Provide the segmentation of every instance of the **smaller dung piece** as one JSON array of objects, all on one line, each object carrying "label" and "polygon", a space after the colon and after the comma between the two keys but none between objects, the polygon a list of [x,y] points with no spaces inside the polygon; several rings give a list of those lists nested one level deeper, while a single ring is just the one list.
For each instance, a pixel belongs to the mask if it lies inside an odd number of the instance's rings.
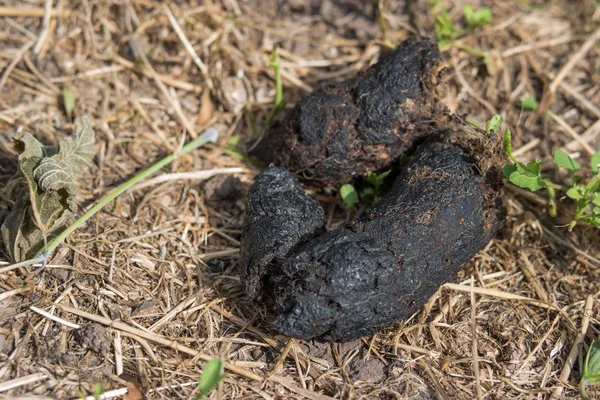
[{"label": "smaller dung piece", "polygon": [[355,77],[339,83],[322,87],[303,99],[287,114],[282,122],[273,126],[268,134],[254,149],[253,154],[265,161],[287,169],[301,179],[317,186],[336,188],[367,172],[381,169],[409,150],[424,131],[416,129],[420,123],[430,121],[437,115],[443,113],[444,109],[438,102],[435,95],[439,72],[438,65],[440,55],[435,42],[426,38],[412,38],[400,44],[394,51],[383,56],[379,62]]}]

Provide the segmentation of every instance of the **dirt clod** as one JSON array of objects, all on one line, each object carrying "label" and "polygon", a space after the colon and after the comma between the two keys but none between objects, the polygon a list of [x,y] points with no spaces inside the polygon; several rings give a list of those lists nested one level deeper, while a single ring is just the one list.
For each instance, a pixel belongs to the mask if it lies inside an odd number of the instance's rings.
[{"label": "dirt clod", "polygon": [[98,354],[104,355],[111,349],[111,342],[105,328],[97,325],[86,325],[75,332],[75,339],[80,346],[85,349],[89,349]]},{"label": "dirt clod", "polygon": [[206,182],[203,187],[202,190],[204,194],[206,205],[216,210],[229,211],[234,208],[247,189],[247,187],[239,178],[229,175],[217,175]]}]

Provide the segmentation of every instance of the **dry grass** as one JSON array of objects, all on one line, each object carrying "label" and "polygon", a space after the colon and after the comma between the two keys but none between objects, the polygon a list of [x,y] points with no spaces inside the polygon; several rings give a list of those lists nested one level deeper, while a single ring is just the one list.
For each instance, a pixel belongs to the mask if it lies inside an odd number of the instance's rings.
[{"label": "dry grass", "polygon": [[[264,319],[265,310],[245,301],[236,260],[243,213],[243,196],[225,207],[210,205],[206,187],[194,180],[167,180],[122,196],[68,239],[42,274],[19,270],[0,273],[0,397],[73,398],[101,382],[107,392],[129,387],[128,400],[136,399],[133,383],[148,398],[190,398],[197,392],[195,383],[205,360],[219,356],[228,362],[227,377],[211,398],[311,399],[338,398],[546,399],[575,397],[583,354],[600,329],[600,256],[597,231],[582,227],[570,233],[561,225],[568,221],[568,201],[560,209],[565,218],[553,220],[546,216],[543,196],[508,188],[505,197],[509,212],[505,227],[462,273],[460,284],[445,285],[413,319],[358,343],[330,345],[293,341],[275,335]],[[213,0],[165,3],[153,0],[99,1],[4,1],[0,13],[0,143],[6,145],[17,130],[29,130],[46,143],[55,143],[73,127],[62,108],[61,89],[69,85],[76,95],[76,115],[90,114],[97,130],[96,166],[82,184],[80,200],[84,209],[117,184],[211,125],[220,130],[220,142],[176,161],[172,173],[226,168],[248,184],[258,169],[223,150],[230,137],[241,137],[243,142],[259,134],[273,102],[274,86],[268,55],[273,43],[279,43],[286,100],[292,104],[317,85],[349,77],[376,60],[383,48],[375,7],[360,1],[284,1],[276,8],[271,0]],[[561,146],[586,164],[589,150],[600,148],[600,49],[598,45],[600,12],[593,1],[487,1],[480,2],[494,10],[493,23],[468,32],[458,43],[490,52],[490,62],[455,47],[444,49],[447,62],[443,98],[451,110],[483,122],[497,111],[506,117],[520,158],[541,157],[547,173],[556,174],[549,161],[552,150]],[[431,21],[422,2],[383,1],[387,40],[397,42],[417,31],[431,35]],[[536,95],[547,114],[523,112],[513,104],[526,94]],[[335,198],[324,196],[334,226],[347,217]],[[14,154],[0,158],[0,179],[5,182],[14,170]],[[444,1],[454,21],[461,24],[462,0]],[[5,212],[11,201],[1,196],[0,213]]]}]

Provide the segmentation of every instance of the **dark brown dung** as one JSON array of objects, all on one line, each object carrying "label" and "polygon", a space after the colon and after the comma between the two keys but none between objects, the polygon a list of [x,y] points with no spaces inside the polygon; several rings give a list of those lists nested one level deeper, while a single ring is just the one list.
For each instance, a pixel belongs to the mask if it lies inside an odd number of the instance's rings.
[{"label": "dark brown dung", "polygon": [[[433,135],[414,154],[389,191],[370,213],[341,229],[319,234],[322,211],[316,212],[316,219],[305,213],[307,200],[304,191],[294,190],[272,206],[256,205],[255,200],[266,198],[256,193],[273,190],[265,176],[277,175],[280,179],[293,181],[293,177],[283,169],[272,167],[259,175],[252,188],[253,195],[248,200],[248,219],[259,222],[244,230],[242,265],[252,265],[253,261],[246,254],[259,254],[269,262],[246,272],[246,286],[249,293],[256,294],[262,282],[267,289],[263,292],[274,301],[274,323],[277,330],[287,335],[304,339],[317,338],[330,341],[347,341],[371,334],[395,322],[410,317],[446,282],[452,278],[490,239],[505,215],[499,196],[500,178],[493,159],[497,158],[493,149],[500,148],[497,138],[486,138],[485,133],[457,124],[450,130],[442,130]],[[257,232],[271,232],[261,237],[269,243],[273,238],[286,237],[285,246],[264,252],[264,243],[253,249]],[[283,216],[304,216],[307,225],[297,232],[299,224],[279,225]],[[258,208],[261,214],[258,221],[255,214]],[[305,235],[311,229],[314,233],[312,237]]]},{"label": "dark brown dung", "polygon": [[252,153],[265,161],[286,169],[302,179],[318,186],[336,188],[369,171],[379,170],[411,148],[418,137],[417,125],[431,120],[444,109],[439,106],[434,94],[438,79],[439,53],[435,42],[425,38],[413,38],[404,42],[370,68],[349,80],[320,88],[298,103],[279,124],[275,125]]}]

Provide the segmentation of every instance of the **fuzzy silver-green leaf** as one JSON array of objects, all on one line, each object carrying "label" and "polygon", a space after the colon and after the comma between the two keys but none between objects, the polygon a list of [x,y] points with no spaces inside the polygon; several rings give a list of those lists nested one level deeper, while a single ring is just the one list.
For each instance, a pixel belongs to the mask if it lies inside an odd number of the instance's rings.
[{"label": "fuzzy silver-green leaf", "polygon": [[33,258],[43,251],[45,244],[60,234],[68,225],[70,218],[74,216],[77,209],[75,180],[82,174],[91,162],[94,155],[94,133],[90,126],[90,120],[85,118],[77,123],[75,131],[71,137],[61,140],[58,150],[44,146],[30,133],[23,133],[13,139],[15,149],[19,154],[19,167],[17,172],[7,183],[6,196],[14,201],[10,212],[0,228],[4,243],[11,258],[17,262]]}]

